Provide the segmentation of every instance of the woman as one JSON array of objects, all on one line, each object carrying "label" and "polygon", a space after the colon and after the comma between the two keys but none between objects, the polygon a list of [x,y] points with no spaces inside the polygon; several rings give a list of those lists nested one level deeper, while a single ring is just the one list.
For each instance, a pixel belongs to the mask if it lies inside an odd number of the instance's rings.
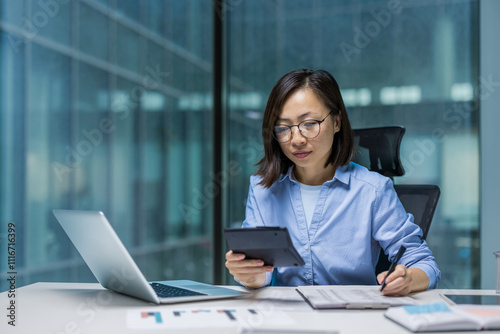
[{"label": "woman", "polygon": [[[440,272],[432,254],[422,236],[422,231],[413,221],[413,216],[406,213],[398,199],[391,180],[352,162],[354,151],[353,134],[337,82],[328,72],[322,70],[314,71],[305,69],[290,72],[280,79],[271,92],[264,115],[262,132],[264,141],[265,155],[258,164],[260,169],[250,179],[250,188],[243,227],[268,226],[288,227],[294,245],[306,263],[303,267],[277,268],[273,284],[293,286],[318,284],[323,285],[381,284],[387,272],[375,276],[375,267],[381,247],[393,259],[402,244],[407,249],[394,272],[388,276],[383,295],[402,295],[435,287],[440,278]],[[273,268],[264,265],[262,260],[246,260],[243,255],[229,251],[226,255],[226,267],[236,280],[250,288],[262,287],[271,283]]]}]

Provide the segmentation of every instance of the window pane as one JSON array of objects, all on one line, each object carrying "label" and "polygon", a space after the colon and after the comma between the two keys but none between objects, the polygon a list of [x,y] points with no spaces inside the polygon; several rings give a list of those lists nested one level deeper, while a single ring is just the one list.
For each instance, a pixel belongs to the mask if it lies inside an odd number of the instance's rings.
[{"label": "window pane", "polygon": [[67,74],[70,70],[70,59],[55,52],[41,47],[33,46],[31,61],[29,68],[32,80],[28,81],[28,87],[26,121],[26,204],[28,208],[25,228],[27,233],[26,240],[29,245],[26,266],[36,268],[66,257],[64,248],[57,242],[62,232],[52,216],[51,209],[69,205],[69,196],[72,168],[78,168],[79,158],[69,145],[61,145],[64,143],[68,144],[70,137],[70,113],[71,107],[69,78]]},{"label": "window pane", "polygon": [[125,69],[138,73],[140,67],[139,58],[140,54],[139,50],[141,49],[140,39],[138,34],[132,30],[122,25],[118,24],[117,26],[116,47],[116,59],[117,65]]},{"label": "window pane", "polygon": [[20,28],[22,27],[28,30],[27,26],[26,28],[27,23],[23,14],[24,14],[25,6],[24,1],[14,1],[16,2],[2,3],[0,13],[3,22],[15,25],[16,27]]},{"label": "window pane", "polygon": [[440,287],[469,288],[479,286],[478,274],[478,221],[478,97],[475,93],[478,73],[478,20],[477,1],[441,2],[420,1],[415,3],[389,2],[383,0],[363,1],[311,1],[295,0],[283,2],[252,1],[239,3],[226,10],[225,31],[228,40],[229,78],[228,91],[230,160],[235,160],[245,167],[243,173],[233,177],[229,194],[230,222],[237,226],[243,221],[249,175],[257,170],[249,165],[256,162],[261,156],[260,129],[263,113],[269,92],[277,80],[288,71],[302,68],[325,69],[332,73],[339,83],[352,125],[357,128],[391,125],[406,126],[401,155],[407,174],[403,177],[395,179],[395,183],[424,183],[437,184],[441,189],[441,197],[427,240],[442,270],[443,275]]},{"label": "window pane", "polygon": [[[13,221],[16,225],[19,254],[17,259],[18,285],[42,281],[93,281],[93,276],[53,216],[52,209],[102,210],[146,276],[152,280],[187,278],[207,282],[212,281],[212,202],[210,196],[193,203],[193,196],[211,182],[213,144],[212,139],[212,46],[211,1],[182,1],[190,11],[179,10],[169,14],[184,28],[175,37],[185,42],[181,44],[164,34],[165,24],[174,25],[164,18],[162,12],[172,1],[150,1],[146,11],[146,1],[21,1],[13,7],[9,1],[0,0],[1,76],[0,163],[0,216],[3,222]],[[30,36],[21,36],[19,19],[34,16],[39,24]],[[182,104],[193,96],[204,96],[203,103],[194,108],[184,108]],[[6,285],[4,263],[0,264],[0,292]],[[3,239],[5,223],[0,228]]]},{"label": "window pane", "polygon": [[147,24],[148,28],[152,31],[156,32],[160,35],[164,35],[165,25],[165,4],[160,1],[146,1],[145,5],[147,13]]},{"label": "window pane", "polygon": [[140,14],[140,12],[142,8],[140,5],[140,1],[134,0],[121,0],[116,2],[116,12],[122,14],[128,18],[136,22],[139,22]]},{"label": "window pane", "polygon": [[[407,173],[395,183],[431,183],[440,185],[442,193],[428,240],[444,273],[440,287],[466,288],[478,287],[478,177],[478,25],[477,0],[439,2],[423,1],[418,2],[293,0],[287,1],[224,1],[223,21],[226,36],[227,102],[228,164],[224,175],[215,175],[211,170],[213,160],[212,87],[212,2],[203,0],[169,1],[16,1],[0,0],[0,79],[0,149],[0,218],[16,223],[22,255],[18,260],[19,285],[40,281],[90,281],[93,276],[51,214],[53,208],[103,210],[149,279],[189,278],[209,282],[212,278],[212,216],[214,195],[224,187],[229,223],[238,227],[244,216],[249,177],[263,153],[260,132],[263,111],[269,93],[278,78],[290,70],[305,67],[327,69],[338,79],[354,128],[401,124],[407,128],[400,153]],[[0,279],[0,292],[7,283]]]},{"label": "window pane", "polygon": [[[82,3],[80,3],[79,40],[80,50],[85,53],[103,60],[108,60],[108,52],[109,46],[108,29],[109,21],[104,14],[100,13],[96,10]],[[100,31],[99,38],[96,38],[95,33],[96,31]]]},{"label": "window pane", "polygon": [[50,40],[59,43],[69,46],[71,42],[72,27],[71,22],[71,8],[74,2],[68,1],[61,4],[57,1],[48,2],[50,1],[29,0],[30,11],[28,15],[25,14],[26,20],[23,24],[26,28],[33,31],[33,36],[39,36]]},{"label": "window pane", "polygon": [[132,100],[130,94],[135,86],[133,82],[120,78],[116,78],[116,87],[111,94],[111,101],[112,121],[115,126],[114,131],[110,134],[111,140],[110,170],[111,176],[111,194],[110,194],[112,210],[110,219],[113,221],[121,239],[125,246],[129,249],[135,245],[134,235],[137,228],[133,222],[136,221],[138,209],[135,204],[138,198],[136,190],[137,189],[136,174],[138,167],[137,159],[138,151],[136,126],[139,119],[139,105]]},{"label": "window pane", "polygon": [[[26,71],[24,62],[25,48],[23,42],[17,47],[13,48],[11,42],[16,36],[2,31],[0,35],[0,69],[1,77],[5,79],[0,81],[0,135],[0,183],[0,218],[3,223],[0,228],[0,234],[6,235],[8,222],[17,222],[25,219],[24,212],[25,176],[26,156],[19,157],[18,152],[23,151],[26,145],[25,130],[22,122],[25,117],[25,75]],[[4,260],[8,258],[7,247],[2,247],[0,254]],[[25,258],[20,256],[15,259],[19,266],[25,266]],[[21,239],[15,244],[21,249],[25,248],[26,241]],[[22,225],[16,224],[16,230],[22,234],[25,230]],[[2,261],[1,265],[4,272],[8,272],[6,261]],[[6,240],[2,238],[2,244]]]},{"label": "window pane", "polygon": [[108,74],[103,71],[83,63],[78,63],[79,78],[77,98],[74,102],[76,114],[76,126],[77,132],[73,136],[71,148],[73,155],[78,161],[78,166],[74,169],[75,201],[75,207],[81,210],[107,210],[109,206],[107,190],[109,186],[108,162],[109,150],[109,135],[115,128],[108,111]]}]

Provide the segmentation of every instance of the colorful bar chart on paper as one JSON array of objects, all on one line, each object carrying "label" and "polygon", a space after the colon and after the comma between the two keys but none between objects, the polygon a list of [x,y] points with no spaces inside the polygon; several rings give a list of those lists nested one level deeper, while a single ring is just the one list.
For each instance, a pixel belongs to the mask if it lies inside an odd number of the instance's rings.
[{"label": "colorful bar chart on paper", "polygon": [[163,309],[157,308],[155,309],[132,309],[127,311],[127,327],[131,329],[189,328],[226,327],[258,327],[264,323],[267,318],[272,317],[273,324],[278,325],[292,325],[296,322],[285,313],[281,311],[273,309],[262,309],[264,310],[245,308],[206,308],[202,309],[196,308]]}]

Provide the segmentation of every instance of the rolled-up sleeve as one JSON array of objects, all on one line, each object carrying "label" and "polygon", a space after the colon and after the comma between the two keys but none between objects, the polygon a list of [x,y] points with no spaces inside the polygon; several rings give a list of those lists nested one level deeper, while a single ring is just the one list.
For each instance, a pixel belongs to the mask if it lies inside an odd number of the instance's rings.
[{"label": "rolled-up sleeve", "polygon": [[376,196],[372,206],[373,218],[373,236],[379,243],[392,262],[402,244],[406,247],[406,251],[400,262],[409,268],[414,267],[423,270],[427,275],[429,279],[429,289],[437,287],[441,274],[434,257],[426,242],[422,238],[423,234],[421,228],[415,224],[413,215],[407,213],[397,196],[392,183],[391,179],[386,179],[376,191]]}]

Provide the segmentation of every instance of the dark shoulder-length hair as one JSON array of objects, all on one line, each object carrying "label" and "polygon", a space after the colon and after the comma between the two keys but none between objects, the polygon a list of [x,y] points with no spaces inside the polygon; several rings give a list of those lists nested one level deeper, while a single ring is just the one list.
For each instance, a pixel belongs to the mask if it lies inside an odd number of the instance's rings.
[{"label": "dark shoulder-length hair", "polygon": [[273,131],[275,124],[281,113],[284,105],[287,100],[293,93],[302,88],[310,88],[332,113],[336,119],[340,119],[340,131],[335,134],[332,146],[332,153],[325,166],[332,164],[337,167],[347,165],[353,158],[355,150],[353,133],[339,87],[333,76],[325,70],[315,70],[303,69],[293,71],[286,74],[278,81],[272,90],[268,99],[263,119],[262,132],[264,147],[264,157],[257,163],[258,169],[255,175],[262,176],[260,184],[267,188],[279,179],[282,174],[286,173],[289,167],[293,165],[292,161],[288,159],[282,151],[278,143],[273,136]]}]

